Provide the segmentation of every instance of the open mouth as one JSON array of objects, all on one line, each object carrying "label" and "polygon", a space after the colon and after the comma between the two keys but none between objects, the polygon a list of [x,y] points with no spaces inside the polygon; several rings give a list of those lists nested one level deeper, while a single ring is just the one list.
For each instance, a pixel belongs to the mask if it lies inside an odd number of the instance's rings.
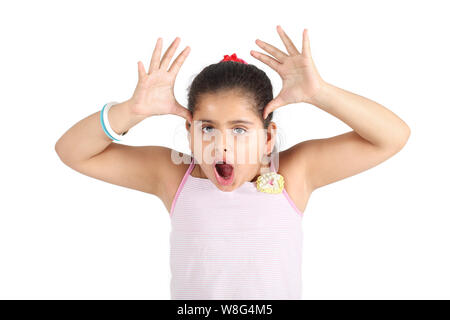
[{"label": "open mouth", "polygon": [[219,183],[223,185],[228,185],[232,183],[234,176],[234,169],[233,165],[225,163],[224,161],[216,161],[214,167],[215,167],[215,171],[216,177]]}]

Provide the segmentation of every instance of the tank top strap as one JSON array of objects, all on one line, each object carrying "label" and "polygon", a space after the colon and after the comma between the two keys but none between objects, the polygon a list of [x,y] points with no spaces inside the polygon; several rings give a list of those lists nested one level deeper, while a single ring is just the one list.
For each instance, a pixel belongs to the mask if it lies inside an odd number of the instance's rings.
[{"label": "tank top strap", "polygon": [[195,165],[195,159],[191,154],[191,158],[190,165],[186,173],[186,175],[189,175],[192,171]]},{"label": "tank top strap", "polygon": [[[283,188],[282,192],[289,203],[296,212],[302,217],[303,217],[303,212],[299,210],[288,193],[287,192],[285,188]],[[270,162],[270,170],[273,172],[278,173],[275,167],[273,157]]]},{"label": "tank top strap", "polygon": [[170,211],[169,216],[172,217],[172,214],[175,204],[182,189],[194,167],[195,163],[194,159],[195,159],[192,155],[191,158],[190,164],[183,177],[179,185],[176,193],[172,202],[171,208]]}]

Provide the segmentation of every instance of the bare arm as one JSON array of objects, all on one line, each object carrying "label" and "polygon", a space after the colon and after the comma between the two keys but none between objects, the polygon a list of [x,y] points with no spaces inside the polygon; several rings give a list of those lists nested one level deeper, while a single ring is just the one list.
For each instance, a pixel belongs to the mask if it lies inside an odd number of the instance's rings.
[{"label": "bare arm", "polygon": [[[154,194],[160,197],[166,196],[167,191],[164,184],[172,179],[165,179],[167,174],[172,174],[175,165],[172,160],[172,149],[160,146],[130,146],[114,143],[103,131],[100,119],[100,111],[97,112],[81,120],[74,125],[56,142],[55,149],[59,157],[66,165],[83,174],[114,184]],[[180,105],[173,95],[173,88],[176,76],[189,51],[189,47],[185,48],[178,56],[168,70],[168,66],[178,45],[179,40],[177,36],[160,61],[161,54],[162,38],[158,39],[150,64],[148,73],[140,61],[138,63],[139,80],[132,98],[114,106],[109,110],[108,117],[111,127],[116,133],[122,133],[128,130],[146,118],[154,115],[175,114],[183,117],[191,123],[192,117],[190,111]]]},{"label": "bare arm", "polygon": [[[99,111],[79,121],[68,130],[57,141],[55,147],[56,152],[63,162],[69,166],[89,159],[105,150],[113,141],[106,135],[101,126],[100,111]],[[134,115],[131,109],[130,101],[126,101],[112,106],[108,114],[108,118],[112,129],[117,133],[124,133],[147,117],[144,116]]]},{"label": "bare arm", "polygon": [[[161,185],[156,182],[162,180],[163,168],[170,160],[170,153],[171,149],[160,146],[129,146],[113,142],[104,132],[100,123],[100,110],[76,123],[56,142],[55,149],[62,162],[76,171],[99,180],[137,190],[157,195],[161,194]],[[108,114],[112,130],[118,133],[127,131],[135,125],[142,121],[146,117],[135,115],[129,111],[129,101],[112,106]]]},{"label": "bare arm", "polygon": [[356,174],[378,165],[392,156],[403,148],[409,138],[410,130],[406,123],[385,107],[371,100],[325,83],[323,89],[309,102],[343,121],[355,130],[326,139],[316,139],[305,141],[291,147],[287,153],[291,169],[289,171],[294,175],[296,174],[294,168],[299,162],[303,161],[305,168],[304,172],[309,190],[312,191],[320,187]]},{"label": "bare arm", "polygon": [[284,165],[284,170],[290,178],[290,185],[298,189],[305,188],[311,192],[315,189],[320,187],[356,174],[368,169],[384,161],[399,151],[405,144],[409,138],[410,132],[408,125],[391,111],[376,102],[332,85],[323,80],[318,71],[312,58],[309,37],[307,29],[303,30],[302,53],[297,49],[292,41],[281,27],[277,25],[277,30],[287,50],[288,54],[261,40],[255,41],[258,45],[273,56],[274,58],[262,53],[252,51],[252,55],[266,64],[279,73],[284,82],[281,92],[265,108],[264,118],[272,111],[284,105],[291,103],[307,102],[331,114],[344,122],[355,130],[330,138],[305,141],[283,151]]}]

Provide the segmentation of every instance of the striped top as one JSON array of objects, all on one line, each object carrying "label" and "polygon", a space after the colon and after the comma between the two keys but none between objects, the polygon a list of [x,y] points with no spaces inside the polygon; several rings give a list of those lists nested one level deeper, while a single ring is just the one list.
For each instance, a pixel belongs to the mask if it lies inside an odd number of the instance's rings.
[{"label": "striped top", "polygon": [[[302,221],[303,213],[295,206],[285,189],[282,193],[272,194],[258,191],[255,182],[247,182],[231,192],[220,191],[210,179],[194,177],[190,175],[195,165],[195,160],[192,156],[190,165],[179,186],[171,206],[170,261],[171,276],[170,285],[172,299],[301,299]],[[274,171],[272,163],[270,169]]]}]

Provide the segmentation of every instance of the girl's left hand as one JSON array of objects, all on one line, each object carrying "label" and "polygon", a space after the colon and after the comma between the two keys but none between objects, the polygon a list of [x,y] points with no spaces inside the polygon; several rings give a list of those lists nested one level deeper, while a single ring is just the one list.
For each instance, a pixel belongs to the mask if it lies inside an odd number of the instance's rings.
[{"label": "girl's left hand", "polygon": [[251,50],[251,55],[267,65],[277,72],[282,79],[282,88],[278,96],[268,103],[264,110],[264,119],[273,111],[282,106],[293,103],[307,102],[311,102],[312,97],[314,97],[325,84],[318,72],[312,59],[307,28],[303,32],[302,53],[299,52],[282,28],[278,24],[277,30],[289,54],[285,54],[284,52],[269,44],[257,39],[255,43],[276,58],[273,58],[265,54]]}]

